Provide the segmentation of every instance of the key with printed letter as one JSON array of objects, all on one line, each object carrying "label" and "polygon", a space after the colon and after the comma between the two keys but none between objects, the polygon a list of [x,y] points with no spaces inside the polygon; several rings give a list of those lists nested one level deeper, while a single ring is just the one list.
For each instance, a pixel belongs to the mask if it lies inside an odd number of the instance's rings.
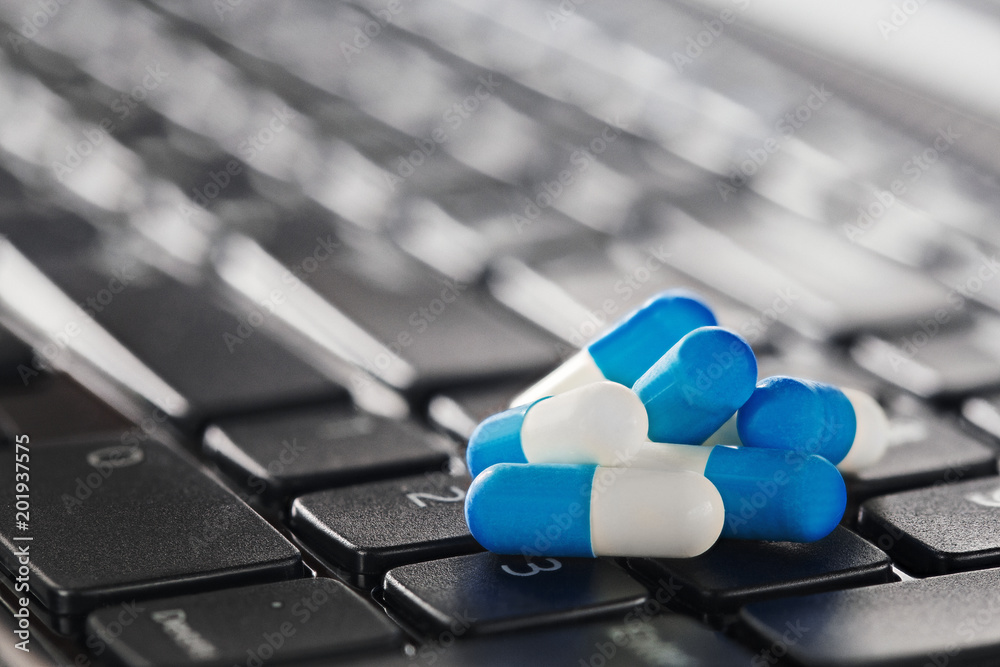
[{"label": "key with printed letter", "polygon": [[464,502],[470,479],[466,478],[439,473],[358,485],[310,494],[296,499],[291,507],[291,524],[296,533],[322,555],[352,571],[367,573],[382,572],[395,565],[473,552],[482,549],[468,531],[464,516]]},{"label": "key with printed letter", "polygon": [[503,557],[488,552],[404,566],[388,571],[384,581],[386,600],[422,629],[445,629],[458,622],[468,634],[482,634],[536,626],[545,623],[568,622],[603,614],[626,613],[648,599],[648,591],[615,565],[604,559],[538,557],[530,560],[520,557]]},{"label": "key with printed letter", "polygon": [[362,651],[384,651],[399,645],[400,632],[379,609],[334,579],[316,578],[279,582],[103,608],[91,614],[88,621],[88,646],[102,647],[127,666],[198,663],[225,664],[267,664],[272,659],[286,661]]},{"label": "key with printed letter", "polygon": [[[55,614],[79,614],[104,604],[241,584],[249,580],[262,581],[289,579],[300,575],[302,568],[299,551],[254,511],[165,445],[153,441],[133,446],[106,440],[88,443],[54,444],[31,449],[31,520],[23,531],[13,531],[13,520],[0,533],[0,559],[8,571],[18,570],[19,548],[31,549],[31,592]],[[11,484],[0,487],[0,509],[14,517],[15,487]],[[0,472],[4,479],[15,480],[14,455],[0,457]],[[28,535],[30,542],[15,539]]]}]

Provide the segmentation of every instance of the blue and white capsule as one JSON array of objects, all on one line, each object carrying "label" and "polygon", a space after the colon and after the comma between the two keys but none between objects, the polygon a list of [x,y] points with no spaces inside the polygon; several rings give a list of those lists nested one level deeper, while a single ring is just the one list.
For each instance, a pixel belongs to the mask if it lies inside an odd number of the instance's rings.
[{"label": "blue and white capsule", "polygon": [[753,394],[757,375],[757,363],[749,344],[737,334],[719,327],[702,327],[685,335],[637,380],[632,388],[646,407],[649,421],[648,438],[655,442],[687,444],[700,444],[728,420]]},{"label": "blue and white capsule", "polygon": [[603,381],[574,389],[562,394],[510,409],[484,420],[471,435],[466,454],[470,474],[474,477],[490,466],[499,463],[583,463],[609,466],[623,465],[630,460],[646,440],[648,421],[645,407],[640,400],[628,387],[609,381]]},{"label": "blue and white capsule", "polygon": [[822,456],[845,472],[856,472],[877,462],[886,451],[889,435],[889,423],[884,411],[872,397],[860,391],[840,388],[827,384],[785,376],[775,376],[761,380],[750,398],[737,414],[737,429],[741,443],[746,446],[798,451]]},{"label": "blue and white capsule", "polygon": [[726,538],[796,542],[812,542],[827,536],[842,519],[846,506],[846,488],[842,476],[834,466],[822,457],[798,452],[721,446],[696,446],[660,443],[646,443],[633,458],[631,465],[639,468],[689,472],[704,476],[718,489],[725,507],[726,523],[721,535]]},{"label": "blue and white capsule", "polygon": [[654,297],[550,373],[513,399],[510,406],[522,405],[546,396],[556,395],[586,384],[607,379],[629,387],[685,334],[699,327],[717,325],[717,319],[709,307],[697,294],[678,289],[665,291]]},{"label": "blue and white capsule", "polygon": [[692,473],[568,464],[498,464],[489,468],[473,481],[467,494],[465,510],[469,530],[478,542],[493,553],[532,556],[622,556],[678,558],[697,556],[710,548],[719,537],[724,521],[724,506],[718,491],[706,478]]}]

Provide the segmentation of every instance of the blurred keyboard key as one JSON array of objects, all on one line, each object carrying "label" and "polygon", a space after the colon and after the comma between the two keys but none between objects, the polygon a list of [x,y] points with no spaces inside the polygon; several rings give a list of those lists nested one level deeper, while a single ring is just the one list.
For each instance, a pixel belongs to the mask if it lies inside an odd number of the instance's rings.
[{"label": "blurred keyboard key", "polygon": [[968,325],[943,325],[931,318],[916,322],[901,335],[891,337],[863,336],[851,347],[851,354],[856,363],[866,370],[899,388],[925,398],[950,399],[1000,386],[1000,318],[989,314],[980,314]]},{"label": "blurred keyboard key", "polygon": [[588,617],[617,613],[623,615],[647,600],[647,591],[618,567],[603,559],[502,557],[489,552],[404,566],[388,571],[384,583],[386,601],[423,629],[434,632],[461,624],[469,635],[536,627],[544,623],[577,622]]},{"label": "blurred keyboard key", "polygon": [[969,666],[989,663],[1000,649],[1000,627],[993,621],[1000,606],[1000,571],[996,569],[755,603],[742,610],[740,617],[765,647],[763,657],[774,661],[785,653],[798,664],[825,667],[841,666],[870,667],[893,665],[927,665]]},{"label": "blurred keyboard key", "polygon": [[217,265],[224,280],[255,303],[276,289],[287,297],[287,303],[276,315],[310,343],[320,364],[323,357],[337,356],[394,387],[416,395],[438,386],[499,377],[536,373],[555,364],[558,359],[553,343],[545,334],[496,303],[479,286],[432,272],[413,261],[385,240],[360,229],[303,220],[282,230],[280,236],[271,241],[273,255],[244,239],[230,242]]},{"label": "blurred keyboard key", "polygon": [[[30,522],[18,531],[4,529],[0,558],[8,572],[18,569],[18,554],[31,550],[32,592],[52,613],[79,614],[105,604],[240,584],[250,581],[291,579],[302,573],[299,551],[250,508],[167,447],[154,441],[132,446],[111,440],[32,448],[30,457],[32,509]],[[15,501],[14,484],[0,488],[0,503],[13,517]],[[14,455],[0,459],[0,469],[8,480],[15,480]],[[16,541],[18,536],[31,536],[32,541]]]},{"label": "blurred keyboard key", "polygon": [[902,398],[888,405],[887,411],[890,421],[889,447],[881,459],[869,467],[845,477],[850,501],[855,502],[878,495],[925,486],[950,484],[974,478],[997,475],[997,457],[996,453],[961,430],[951,421],[935,414],[927,407],[912,399]]},{"label": "blurred keyboard key", "polygon": [[893,580],[889,558],[885,554],[843,527],[838,527],[829,536],[817,542],[805,544],[755,541],[721,540],[706,553],[690,559],[630,559],[629,563],[638,571],[651,579],[667,580],[677,588],[672,593],[697,610],[714,614],[734,611],[745,604],[766,599],[883,583]]},{"label": "blurred keyboard key", "polygon": [[105,272],[80,262],[51,263],[44,267],[52,279],[73,299],[86,305],[95,320],[181,395],[189,407],[185,414],[174,415],[195,424],[207,418],[325,397],[343,396],[343,388],[322,375],[281,345],[270,333],[223,309],[219,298],[205,286],[189,286],[131,260]]},{"label": "blurred keyboard key", "polygon": [[255,495],[278,498],[319,489],[408,474],[424,470],[439,470],[448,462],[449,454],[446,444],[414,424],[398,422],[358,411],[345,402],[221,420],[209,426],[204,435],[204,450],[242,486]]},{"label": "blurred keyboard key", "polygon": [[436,473],[319,492],[297,498],[291,508],[291,524],[296,533],[323,556],[351,571],[366,573],[382,572],[402,564],[474,552],[482,549],[467,530],[464,514],[465,496],[470,482],[469,478]]},{"label": "blurred keyboard key", "polygon": [[571,626],[549,628],[532,632],[481,637],[451,643],[451,635],[443,633],[417,649],[416,660],[436,658],[435,664],[445,667],[507,667],[514,664],[526,667],[577,667],[593,665],[683,665],[687,667],[709,667],[752,664],[753,655],[748,650],[696,620],[676,614],[651,615],[640,611],[627,613],[619,623],[575,623]]},{"label": "blurred keyboard key", "polygon": [[11,387],[0,393],[0,413],[3,423],[14,432],[29,435],[35,441],[71,438],[92,437],[98,434],[118,434],[132,427],[132,421],[114,409],[67,375],[42,373],[34,375],[34,367],[25,367],[24,376],[28,386]]},{"label": "blurred keyboard key", "polygon": [[858,523],[859,532],[888,553],[901,567],[918,575],[942,574],[966,570],[1000,566],[1000,478],[993,477],[943,485],[870,499],[862,505]]},{"label": "blurred keyboard key", "polygon": [[478,424],[488,417],[505,410],[509,407],[511,399],[531,384],[531,377],[524,380],[453,388],[434,396],[428,403],[428,418],[434,427],[463,443],[467,441]]},{"label": "blurred keyboard key", "polygon": [[197,663],[226,664],[267,663],[272,656],[284,661],[294,661],[314,657],[325,657],[361,651],[386,651],[399,644],[401,633],[380,610],[342,583],[332,579],[314,578],[272,583],[145,602],[126,608],[128,624],[122,621],[122,607],[103,608],[91,614],[88,621],[89,635],[96,640],[105,638],[109,653],[127,667]]}]

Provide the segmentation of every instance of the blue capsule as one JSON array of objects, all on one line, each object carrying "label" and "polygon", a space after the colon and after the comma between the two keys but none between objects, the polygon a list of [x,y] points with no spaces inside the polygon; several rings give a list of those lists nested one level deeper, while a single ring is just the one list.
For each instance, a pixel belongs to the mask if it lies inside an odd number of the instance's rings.
[{"label": "blue capsule", "polygon": [[720,327],[702,327],[685,335],[637,380],[633,388],[647,409],[649,422],[649,438],[655,442],[689,444],[701,444],[736,412],[754,392],[757,372],[756,360],[748,343],[738,335]]},{"label": "blue capsule", "polygon": [[718,491],[705,477],[688,472],[562,464],[514,464],[500,463],[487,469],[472,482],[466,498],[466,520],[471,533],[485,548],[496,553],[529,556],[624,556],[678,558],[701,554],[713,545],[720,535],[724,518],[724,506]]},{"label": "blue capsule", "polygon": [[718,490],[725,506],[726,524],[721,535],[728,538],[799,542],[815,541],[827,535],[841,521],[846,505],[846,487],[838,470],[823,458],[798,452],[742,447],[682,445],[650,442],[640,448],[629,464],[635,467],[669,471],[686,471],[705,476]]},{"label": "blue capsule", "polygon": [[523,405],[544,397],[558,394],[592,382],[607,380],[630,386],[684,335],[699,327],[716,325],[717,321],[711,310],[699,296],[686,290],[678,289],[664,291],[618,323],[611,329],[511,401],[511,406]]},{"label": "blue capsule", "polygon": [[839,463],[849,452],[855,439],[858,424],[852,403],[843,392],[831,385],[784,376],[775,376],[761,380],[751,396],[739,411],[737,417],[737,429],[741,442],[747,446],[801,451],[822,456],[834,464]]}]

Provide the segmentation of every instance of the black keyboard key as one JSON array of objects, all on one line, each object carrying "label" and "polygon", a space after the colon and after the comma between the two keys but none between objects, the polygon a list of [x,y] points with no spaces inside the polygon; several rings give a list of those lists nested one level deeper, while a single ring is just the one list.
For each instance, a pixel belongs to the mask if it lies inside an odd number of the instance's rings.
[{"label": "black keyboard key", "polygon": [[943,418],[934,414],[925,406],[904,397],[891,403],[886,410],[890,421],[889,447],[881,459],[869,467],[856,473],[845,476],[850,500],[856,502],[875,496],[925,486],[952,483],[997,474],[997,457],[992,450],[974,439]]},{"label": "black keyboard key", "polygon": [[508,667],[515,664],[524,667],[595,667],[618,665],[673,665],[689,667],[730,667],[736,665],[753,665],[750,651],[695,620],[685,616],[670,614],[648,617],[640,613],[629,612],[620,623],[576,623],[569,627],[557,627],[538,631],[476,638],[451,643],[451,637],[443,633],[417,648],[414,661],[420,664],[434,664],[440,667]]},{"label": "black keyboard key", "polygon": [[[280,580],[298,576],[302,569],[299,551],[241,501],[162,444],[153,442],[127,447],[114,441],[97,441],[91,444],[36,446],[30,452],[30,492],[32,505],[28,530],[14,531],[15,493],[15,453],[0,458],[0,474],[11,483],[0,488],[0,508],[13,519],[2,527],[0,557],[7,571],[17,571],[20,548],[31,549],[32,591],[51,612],[73,615],[119,601],[244,583],[250,580]],[[13,541],[17,536],[33,536],[33,541]]]},{"label": "black keyboard key", "polygon": [[418,472],[442,469],[449,457],[446,441],[410,423],[395,421],[361,412],[344,403],[221,420],[206,429],[204,444],[206,453],[254,495],[281,497],[315,490]]},{"label": "black keyboard key", "polygon": [[528,561],[524,558],[482,553],[403,566],[389,571],[384,580],[386,601],[402,612],[419,627],[429,630],[444,630],[457,623],[465,626],[469,635],[482,634],[537,626],[544,623],[571,622],[602,614],[626,613],[647,600],[647,590],[608,560],[571,558],[539,558]]},{"label": "black keyboard key", "polygon": [[1000,317],[982,314],[974,318],[971,324],[948,322],[940,324],[933,318],[918,320],[895,336],[863,336],[851,349],[852,357],[860,366],[895,386],[924,398],[952,398],[1000,386],[1000,352],[995,344],[1000,331]]},{"label": "black keyboard key", "polygon": [[0,394],[0,416],[13,432],[29,434],[35,442],[49,439],[90,437],[100,434],[119,433],[132,427],[132,422],[79,384],[68,375],[42,373],[30,380],[28,388],[12,389]]},{"label": "black keyboard key", "polygon": [[428,404],[428,418],[433,426],[461,442],[466,442],[480,422],[490,416],[507,409],[513,398],[531,384],[531,379],[466,387],[455,387],[433,397]]},{"label": "black keyboard key", "polygon": [[993,477],[952,484],[948,484],[876,498],[864,503],[860,511],[858,528],[861,533],[890,555],[904,569],[920,575],[941,574],[1000,565],[1000,478]]},{"label": "black keyboard key", "polygon": [[[434,273],[409,258],[383,238],[343,224],[335,229],[328,221],[302,219],[284,229],[267,246],[273,258],[258,247],[234,240],[220,257],[219,270],[236,289],[257,300],[265,293],[253,293],[256,284],[279,289],[287,284],[287,270],[273,259],[281,261],[330,305],[307,308],[305,289],[289,293],[288,308],[300,304],[304,319],[286,322],[302,336],[311,337],[309,343],[325,356],[338,355],[394,387],[418,395],[431,388],[503,376],[520,376],[542,372],[560,361],[552,339],[493,300],[482,287]],[[248,266],[253,266],[253,285],[241,279],[238,272]]]},{"label": "black keyboard key", "polygon": [[468,477],[459,477],[439,473],[353,486],[302,496],[294,501],[291,512],[291,524],[296,533],[323,556],[352,571],[366,573],[382,572],[396,565],[473,552],[482,549],[469,533],[464,516],[464,501],[470,481]]},{"label": "black keyboard key", "polygon": [[964,420],[973,426],[976,430],[986,434],[989,439],[995,442],[1000,441],[1000,394],[992,393],[981,397],[972,397],[965,401],[961,407],[961,413]]},{"label": "black keyboard key", "polygon": [[[209,417],[344,395],[343,389],[278,343],[265,329],[264,319],[242,319],[220,307],[220,297],[206,285],[191,286],[115,251],[98,261],[114,269],[98,268],[87,259],[47,261],[40,266],[69,299],[53,296],[48,308],[64,310],[68,321],[81,332],[69,338],[69,345],[82,354],[90,353],[89,363],[123,387],[143,397],[188,425],[197,425]],[[97,323],[85,320],[71,303],[81,303]],[[127,353],[100,334],[102,329],[127,348]],[[23,278],[40,281],[24,267]],[[148,371],[152,371],[159,380],[150,379]],[[122,357],[130,352],[135,359]]]},{"label": "black keyboard key", "polygon": [[88,645],[105,647],[120,662],[129,667],[190,664],[232,665],[265,664],[364,651],[391,649],[400,643],[400,632],[379,609],[340,582],[329,578],[293,580],[143,602],[96,610],[88,619]]},{"label": "black keyboard key", "polygon": [[952,667],[993,664],[1000,649],[1000,625],[996,621],[1000,605],[1000,570],[994,569],[757,603],[742,609],[741,620],[761,639],[763,664],[776,664],[786,653],[795,663],[819,667],[947,666]]},{"label": "black keyboard key", "polygon": [[889,558],[885,554],[846,529],[838,526],[829,536],[817,542],[805,544],[778,542],[720,540],[707,552],[691,559],[630,559],[629,564],[646,576],[676,584],[677,598],[701,611],[712,613],[731,612],[750,602],[784,596],[883,583],[893,579]]}]

